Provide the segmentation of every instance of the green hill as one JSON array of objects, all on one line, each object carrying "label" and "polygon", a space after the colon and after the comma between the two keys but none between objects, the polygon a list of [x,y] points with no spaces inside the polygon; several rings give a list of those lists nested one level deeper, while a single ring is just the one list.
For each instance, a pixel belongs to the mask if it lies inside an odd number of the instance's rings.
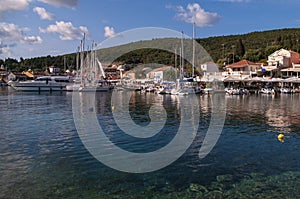
[{"label": "green hill", "polygon": [[[261,61],[265,61],[270,54],[277,50],[281,48],[289,49],[298,52],[300,51],[300,29],[282,29],[278,30],[274,30],[259,32],[254,32],[246,34],[240,35],[220,36],[201,39],[196,39],[211,55],[215,62],[217,62],[224,58],[232,62],[233,52],[235,56],[235,61],[239,60],[244,58],[256,62]],[[224,44],[224,50],[223,48],[222,44]]]},{"label": "green hill", "polygon": [[[224,63],[229,64],[233,62],[233,57],[235,62],[244,59],[255,62],[266,62],[268,55],[281,48],[290,49],[299,52],[300,50],[300,29],[281,29],[279,30],[275,30],[247,33],[249,34],[223,36],[195,39],[204,48],[196,51],[196,58],[198,55],[198,64],[196,61],[196,66],[206,61],[212,61],[216,62],[222,67]],[[171,65],[175,64],[174,52],[169,52],[161,50],[162,46],[168,46],[169,49],[173,49],[177,48],[178,53],[180,46],[180,39],[157,39],[153,41],[142,41],[108,49],[101,50],[100,57],[105,57],[116,51],[122,51],[123,48],[128,49],[134,49],[138,46],[147,46],[149,42],[153,48],[147,48],[128,52],[117,58],[115,61],[131,64],[145,63],[157,63]],[[185,41],[184,50],[185,48],[185,57],[191,60],[192,50],[192,45],[191,41]],[[208,57],[202,57],[203,54],[204,49],[211,55],[212,60]],[[179,62],[179,56],[177,59],[177,65]]]},{"label": "green hill", "polygon": [[[273,30],[237,35],[220,36],[196,39],[196,40],[204,49],[200,48],[196,49],[196,56],[200,57],[196,61],[196,66],[206,61],[211,61],[209,56],[202,56],[205,49],[209,54],[213,61],[217,63],[222,67],[224,63],[229,64],[233,62],[233,57],[235,62],[244,59],[255,62],[264,62],[271,53],[281,48],[289,49],[298,52],[300,51],[300,29],[287,29]],[[179,39],[154,39],[150,41],[141,41],[115,47],[98,50],[98,55],[104,65],[108,65],[114,62],[130,64],[135,65],[140,64],[155,63],[169,65],[179,64],[180,62],[179,55],[175,62],[175,57],[174,52],[176,48],[178,53],[181,45]],[[63,67],[65,62],[68,69],[75,69],[76,62],[75,53],[67,54],[68,55],[38,57],[26,59],[20,58],[19,61],[9,58],[5,60],[0,60],[0,65],[7,66],[10,71],[22,71],[29,68],[41,71],[46,69],[46,67],[51,65]],[[191,60],[192,50],[192,44],[191,40],[184,43],[185,54],[185,58]],[[166,48],[172,50],[163,50]],[[190,64],[186,61],[188,67]]]}]

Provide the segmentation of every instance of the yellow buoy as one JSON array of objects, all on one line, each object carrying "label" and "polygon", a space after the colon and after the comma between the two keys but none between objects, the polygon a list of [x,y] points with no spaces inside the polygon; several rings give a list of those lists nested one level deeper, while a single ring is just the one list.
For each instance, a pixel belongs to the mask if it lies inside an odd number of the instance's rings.
[{"label": "yellow buoy", "polygon": [[277,137],[280,142],[284,142],[284,134],[279,134],[278,137]]},{"label": "yellow buoy", "polygon": [[279,134],[278,137],[278,139],[283,139],[284,138],[284,134]]}]

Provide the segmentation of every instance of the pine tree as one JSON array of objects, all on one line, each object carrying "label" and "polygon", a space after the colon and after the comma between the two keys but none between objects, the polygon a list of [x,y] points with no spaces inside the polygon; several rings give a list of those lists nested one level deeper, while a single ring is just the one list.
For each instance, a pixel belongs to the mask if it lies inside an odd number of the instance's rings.
[{"label": "pine tree", "polygon": [[240,38],[237,43],[236,48],[236,55],[240,57],[241,58],[244,56],[245,52],[245,48],[241,38]]}]

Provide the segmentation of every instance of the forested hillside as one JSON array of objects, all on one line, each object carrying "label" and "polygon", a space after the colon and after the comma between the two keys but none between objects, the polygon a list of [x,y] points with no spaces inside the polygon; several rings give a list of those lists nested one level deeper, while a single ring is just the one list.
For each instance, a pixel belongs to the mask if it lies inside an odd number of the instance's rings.
[{"label": "forested hillside", "polygon": [[247,59],[247,60],[256,62],[261,61],[265,61],[270,54],[277,50],[281,48],[292,50],[298,52],[300,51],[300,29],[281,29],[279,30],[275,30],[260,32],[255,32],[247,34],[241,35],[237,35],[223,36],[213,37],[202,39],[196,39],[210,54],[214,60],[216,62],[220,63],[224,57],[230,64],[233,60],[233,53],[236,62],[241,59]]},{"label": "forested hillside", "polygon": [[[205,50],[209,53],[213,60],[222,67],[225,61],[226,64],[238,61],[244,59],[255,62],[264,62],[271,53],[281,48],[289,49],[298,52],[300,51],[300,29],[280,29],[260,32],[256,32],[240,35],[234,35],[202,38],[195,40],[202,45]],[[165,50],[160,50],[156,49],[166,44],[165,40],[162,45],[161,39],[151,40],[152,46],[138,50],[130,51],[130,49],[135,49],[138,45],[142,46],[150,41],[143,41],[115,47],[99,50],[98,55],[105,64],[111,63],[113,61],[120,63],[132,64],[147,63],[157,63],[169,65],[175,65],[175,57],[173,52],[169,52]],[[76,57],[75,53],[67,54],[68,55],[38,57],[27,59],[23,59],[22,57],[18,60],[10,58],[3,60],[0,59],[0,65],[2,65],[10,71],[23,71],[30,68],[37,71],[44,71],[47,67],[52,65],[62,68],[75,69],[76,61]],[[180,47],[178,40],[171,39],[167,39],[168,48],[173,49],[177,48],[178,52]],[[185,54],[192,55],[192,49],[189,44],[185,49]],[[201,57],[201,62],[205,61],[209,61],[209,57]],[[179,65],[179,56],[176,61]],[[200,53],[200,51],[196,51],[196,53]]]}]

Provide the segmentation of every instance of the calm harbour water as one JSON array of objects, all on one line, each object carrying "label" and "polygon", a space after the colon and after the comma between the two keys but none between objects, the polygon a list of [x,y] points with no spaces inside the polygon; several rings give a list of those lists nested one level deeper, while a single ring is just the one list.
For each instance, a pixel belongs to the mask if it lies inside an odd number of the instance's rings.
[{"label": "calm harbour water", "polygon": [[[104,165],[93,157],[85,148],[80,139],[75,127],[72,111],[72,93],[20,93],[14,92],[8,88],[0,88],[0,119],[1,123],[0,134],[0,198],[202,198],[300,198],[300,192],[298,188],[300,184],[300,124],[300,95],[294,95],[268,96],[264,95],[246,96],[226,96],[227,103],[225,124],[221,135],[214,149],[203,159],[199,159],[198,153],[206,131],[209,125],[211,113],[210,96],[199,96],[199,107],[201,111],[198,133],[193,143],[183,156],[167,167],[157,171],[143,174],[134,174],[117,171]],[[168,119],[162,133],[151,140],[151,144],[131,140],[126,136],[122,138],[118,135],[120,131],[115,125],[111,111],[110,93],[96,93],[96,108],[97,118],[107,133],[114,136],[114,142],[124,149],[143,152],[156,150],[172,140],[178,128],[180,105],[174,96],[157,96],[153,94],[135,94],[132,99],[130,112],[133,119],[137,124],[145,125],[149,122],[148,111],[151,104],[158,103],[163,103],[168,115]],[[279,142],[276,137],[280,132],[285,134],[284,142]]]}]

